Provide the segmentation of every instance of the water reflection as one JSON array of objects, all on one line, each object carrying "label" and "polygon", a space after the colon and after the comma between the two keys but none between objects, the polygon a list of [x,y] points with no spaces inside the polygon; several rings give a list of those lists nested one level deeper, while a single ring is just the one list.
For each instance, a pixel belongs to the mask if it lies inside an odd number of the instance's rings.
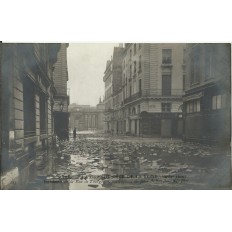
[{"label": "water reflection", "polygon": [[[187,144],[179,144],[169,145],[162,143],[147,143],[116,141],[109,139],[92,137],[94,138],[79,138],[74,141],[66,141],[59,144],[58,150],[51,155],[48,161],[49,168],[44,172],[37,176],[36,180],[30,183],[29,189],[48,189],[57,190],[61,189],[78,190],[86,189],[90,190],[111,189],[176,189],[191,188],[197,184],[202,188],[199,184],[203,178],[208,181],[211,178],[218,178],[220,169],[218,163],[223,161],[222,156],[211,153],[206,149],[196,153],[196,148],[192,147]],[[225,158],[224,166],[228,159]]]}]

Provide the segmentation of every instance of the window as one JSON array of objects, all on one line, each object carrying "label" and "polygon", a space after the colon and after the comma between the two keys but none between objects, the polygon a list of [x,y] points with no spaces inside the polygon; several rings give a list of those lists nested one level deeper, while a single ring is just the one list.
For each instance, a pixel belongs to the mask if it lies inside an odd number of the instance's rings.
[{"label": "window", "polygon": [[136,61],[134,61],[134,74],[136,74]]},{"label": "window", "polygon": [[34,53],[36,57],[40,62],[41,59],[41,51],[40,44],[36,43],[34,45]]},{"label": "window", "polygon": [[138,105],[138,115],[140,112],[140,105]]},{"label": "window", "polygon": [[112,91],[111,86],[106,92],[106,99],[108,99],[111,95],[111,89]]},{"label": "window", "polygon": [[107,87],[111,84],[111,75],[110,77],[106,79],[105,84],[106,88]]},{"label": "window", "polygon": [[162,95],[165,96],[170,96],[171,94],[171,75],[162,75]]},{"label": "window", "polygon": [[185,89],[185,75],[183,75],[183,89]]},{"label": "window", "polygon": [[221,95],[213,96],[212,99],[212,109],[214,110],[221,109],[226,107],[226,95],[224,94],[225,95]]},{"label": "window", "polygon": [[36,135],[36,126],[35,107],[35,90],[34,85],[30,79],[28,78],[24,78],[23,83],[23,104],[24,122],[24,136],[27,137],[33,136]]},{"label": "window", "polygon": [[213,78],[213,68],[216,63],[215,49],[216,49],[215,45],[211,44],[207,44],[209,45],[205,45],[204,50],[204,70],[205,80],[207,80],[211,78]]},{"label": "window", "polygon": [[141,55],[139,57],[139,72],[140,72],[142,68]]},{"label": "window", "polygon": [[193,100],[187,103],[187,113],[201,112],[200,111],[200,99],[196,99],[198,100]]},{"label": "window", "polygon": [[191,79],[191,84],[194,84],[199,82],[200,80],[201,74],[201,70],[202,66],[201,64],[200,47],[198,46],[196,47],[195,47],[192,53],[191,62],[191,76],[190,81]]},{"label": "window", "polygon": [[189,109],[190,109],[190,113],[194,112],[193,111],[193,102],[188,103],[190,104]]},{"label": "window", "polygon": [[130,65],[130,79],[132,75],[132,65]]},{"label": "window", "polygon": [[126,66],[125,58],[124,61],[124,70]]},{"label": "window", "polygon": [[226,106],[226,94],[223,94],[222,97],[222,105],[221,103],[222,108],[225,108]]},{"label": "window", "polygon": [[135,115],[136,114],[136,110],[134,106],[132,109],[132,115]]},{"label": "window", "polygon": [[161,104],[162,112],[171,112],[171,103],[163,103]]},{"label": "window", "polygon": [[186,64],[186,49],[184,49],[183,52],[183,64]]},{"label": "window", "polygon": [[130,48],[130,60],[132,57],[132,50]]},{"label": "window", "polygon": [[134,56],[136,53],[136,42],[134,45]]},{"label": "window", "polygon": [[139,43],[139,49],[141,49],[142,45],[143,44]]},{"label": "window", "polygon": [[139,79],[139,94],[141,97],[142,89],[142,81],[143,80]]},{"label": "window", "polygon": [[187,102],[186,110],[188,114],[190,111],[190,107],[188,106],[190,106]]},{"label": "window", "polygon": [[170,49],[163,49],[162,52],[162,64],[171,64],[172,62],[172,50]]},{"label": "window", "polygon": [[47,122],[46,107],[46,97],[42,95],[40,97],[40,132],[41,134],[45,134],[47,131],[46,132],[47,126]]},{"label": "window", "polygon": [[197,112],[200,112],[200,100],[197,100]]}]

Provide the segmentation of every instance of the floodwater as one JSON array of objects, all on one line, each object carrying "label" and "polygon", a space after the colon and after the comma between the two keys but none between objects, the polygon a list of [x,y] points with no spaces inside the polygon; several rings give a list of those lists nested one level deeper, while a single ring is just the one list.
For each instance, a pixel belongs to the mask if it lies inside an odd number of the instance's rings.
[{"label": "floodwater", "polygon": [[26,188],[31,189],[79,190],[85,189],[92,190],[123,189],[225,189],[231,189],[231,159],[230,152],[217,149],[197,144],[185,143],[179,140],[161,139],[145,139],[126,137],[105,137],[101,135],[96,135],[90,134],[82,136],[80,134],[76,140],[62,141],[57,143],[56,151],[51,154],[50,160],[52,167],[45,175],[38,175],[36,179],[29,183]]}]

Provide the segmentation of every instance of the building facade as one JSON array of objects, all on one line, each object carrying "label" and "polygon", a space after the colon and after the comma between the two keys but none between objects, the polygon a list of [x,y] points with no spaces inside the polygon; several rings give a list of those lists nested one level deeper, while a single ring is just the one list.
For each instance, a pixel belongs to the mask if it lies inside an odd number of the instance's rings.
[{"label": "building facade", "polygon": [[114,134],[118,131],[119,125],[118,119],[119,113],[118,111],[120,110],[122,102],[120,98],[122,89],[122,60],[124,48],[122,47],[115,47],[113,53],[113,57],[112,55],[111,60],[108,60],[106,66],[106,71],[105,69],[103,80],[105,84],[105,102],[104,100],[105,106],[105,132]]},{"label": "building facade", "polygon": [[49,149],[52,147],[53,137],[53,128],[52,115],[53,97],[55,92],[52,75],[54,63],[56,62],[58,52],[60,48],[60,44],[14,44],[2,44],[2,68],[1,72],[2,86],[1,98],[2,104],[2,139],[1,162],[1,189],[9,188],[14,183],[20,186],[34,176],[47,157]]},{"label": "building facade", "polygon": [[104,121],[103,123],[104,117],[104,103],[100,100],[96,107],[92,107],[88,105],[78,105],[74,104],[70,105],[69,109],[70,117],[70,128],[72,131],[75,127],[78,131],[97,131],[99,132],[104,130]]},{"label": "building facade", "polygon": [[182,111],[183,80],[185,73],[184,54],[185,48],[185,44],[162,44],[140,43],[129,43],[124,46],[121,58],[121,65],[122,69],[120,82],[122,86],[118,88],[118,91],[111,97],[116,100],[113,103],[114,115],[107,120],[116,120],[116,130],[114,127],[114,133],[130,134],[136,136],[179,137],[182,135],[183,124]]},{"label": "building facade", "polygon": [[202,142],[208,144],[217,144],[228,145],[230,142],[230,118],[231,100],[230,102],[231,94],[230,86],[231,74],[231,63],[230,56],[231,48],[230,44],[188,44],[186,51],[186,70],[184,103],[184,139],[188,141]]},{"label": "building facade", "polygon": [[68,110],[69,100],[69,90],[67,87],[68,77],[67,56],[67,49],[69,45],[69,44],[65,43],[67,44],[62,44],[58,53],[57,61],[54,66],[54,72],[53,76],[54,82],[54,86],[56,90],[54,98],[54,130],[56,135],[61,139],[68,139],[69,121],[69,114]]}]

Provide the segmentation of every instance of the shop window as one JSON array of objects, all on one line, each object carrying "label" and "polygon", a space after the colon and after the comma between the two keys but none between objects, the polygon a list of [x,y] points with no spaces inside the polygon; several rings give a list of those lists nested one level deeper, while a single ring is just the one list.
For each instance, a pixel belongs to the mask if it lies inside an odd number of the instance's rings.
[{"label": "shop window", "polygon": [[198,100],[194,100],[187,103],[187,108],[186,106],[187,110],[187,114],[188,113],[200,112],[200,99],[196,99]]},{"label": "shop window", "polygon": [[218,96],[213,96],[212,99],[212,109],[215,110],[225,108],[226,104],[226,95],[216,95]]},{"label": "shop window", "polygon": [[222,97],[222,105],[221,103],[222,108],[225,108],[226,106],[226,94],[223,94]]},{"label": "shop window", "polygon": [[197,100],[197,112],[200,112],[200,100]]}]

